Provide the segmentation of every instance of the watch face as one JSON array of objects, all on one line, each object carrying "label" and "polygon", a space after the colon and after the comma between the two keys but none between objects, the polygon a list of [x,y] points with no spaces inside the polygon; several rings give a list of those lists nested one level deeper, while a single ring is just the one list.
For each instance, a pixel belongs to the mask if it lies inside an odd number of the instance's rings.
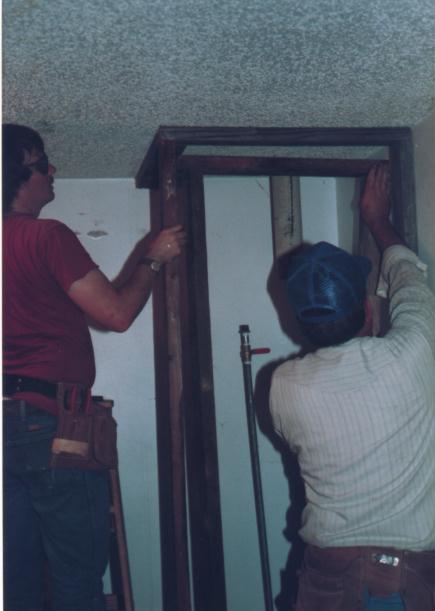
[{"label": "watch face", "polygon": [[157,272],[159,271],[161,267],[161,263],[157,261],[153,260],[150,265],[150,267],[153,271]]},{"label": "watch face", "polygon": [[148,266],[151,270],[158,273],[162,266],[162,262],[146,257],[142,259],[142,263],[143,263]]}]

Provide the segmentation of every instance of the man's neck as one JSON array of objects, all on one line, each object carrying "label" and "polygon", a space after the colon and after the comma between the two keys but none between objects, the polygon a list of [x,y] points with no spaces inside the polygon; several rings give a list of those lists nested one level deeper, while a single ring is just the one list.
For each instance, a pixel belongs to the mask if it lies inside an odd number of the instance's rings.
[{"label": "man's neck", "polygon": [[22,201],[16,198],[13,203],[11,207],[11,214],[21,214],[29,216],[36,218],[38,217],[41,209],[41,207],[39,206],[32,205],[32,203],[28,201]]},{"label": "man's neck", "polygon": [[369,336],[369,337],[373,336],[374,327],[373,320],[373,307],[370,298],[366,297],[364,304],[365,317],[363,326],[357,334],[356,337],[365,337]]}]

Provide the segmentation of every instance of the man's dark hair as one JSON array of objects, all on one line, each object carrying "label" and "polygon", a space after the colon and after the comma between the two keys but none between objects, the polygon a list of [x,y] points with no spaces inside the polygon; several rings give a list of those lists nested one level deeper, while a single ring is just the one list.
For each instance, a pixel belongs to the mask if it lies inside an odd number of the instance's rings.
[{"label": "man's dark hair", "polygon": [[31,153],[31,151],[35,149],[42,152],[44,149],[44,144],[40,135],[34,130],[28,127],[16,124],[3,124],[2,136],[3,146],[2,156],[3,186],[2,192],[3,200],[3,215],[7,214],[10,210],[13,202],[20,188],[31,176],[31,169],[24,165],[25,152]]},{"label": "man's dark hair", "polygon": [[355,337],[362,328],[365,321],[365,312],[363,304],[360,308],[336,320],[322,323],[308,323],[299,321],[300,327],[303,334],[315,347],[326,347],[341,344]]}]

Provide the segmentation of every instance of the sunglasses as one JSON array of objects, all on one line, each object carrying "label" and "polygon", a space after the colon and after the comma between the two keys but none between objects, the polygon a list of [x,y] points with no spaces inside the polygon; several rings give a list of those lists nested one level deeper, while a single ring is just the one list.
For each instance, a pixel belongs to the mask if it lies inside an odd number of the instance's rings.
[{"label": "sunglasses", "polygon": [[35,161],[31,163],[27,164],[25,164],[25,167],[28,167],[33,169],[42,174],[47,175],[49,171],[49,161],[47,156],[45,153],[41,153],[43,154]]}]

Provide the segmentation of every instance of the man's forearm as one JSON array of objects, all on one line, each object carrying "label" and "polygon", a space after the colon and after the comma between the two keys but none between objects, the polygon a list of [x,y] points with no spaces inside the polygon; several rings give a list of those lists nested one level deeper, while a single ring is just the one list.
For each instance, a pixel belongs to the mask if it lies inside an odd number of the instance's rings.
[{"label": "man's forearm", "polygon": [[153,287],[156,274],[149,266],[142,263],[139,263],[129,279],[121,286],[117,286],[115,290],[118,294],[122,302],[122,307],[125,318],[126,328],[128,328],[146,304],[151,294]]},{"label": "man's forearm", "polygon": [[126,282],[115,288],[101,271],[97,269],[93,269],[84,277],[74,282],[68,292],[69,296],[83,312],[99,325],[109,330],[120,332],[126,331],[147,302],[151,293],[155,274],[147,265],[139,264]]},{"label": "man's forearm", "polygon": [[162,265],[169,262],[180,254],[186,240],[185,233],[179,225],[162,230],[151,242],[145,238],[138,243],[127,261],[122,271],[114,281],[110,282],[100,270],[96,269],[91,270],[86,276],[72,283],[68,291],[68,295],[85,314],[107,329],[119,332],[126,331],[150,298],[156,272],[148,265],[143,262],[145,258],[152,259]]},{"label": "man's forearm", "polygon": [[377,163],[369,170],[360,202],[360,206],[361,216],[369,228],[382,254],[389,247],[396,244],[405,244],[400,237],[389,220],[391,200],[390,197],[390,186],[389,169],[387,164],[383,162]]},{"label": "man's forearm", "polygon": [[399,236],[391,223],[387,218],[369,222],[366,221],[376,243],[382,253],[389,247],[396,244],[404,245],[404,241]]}]

